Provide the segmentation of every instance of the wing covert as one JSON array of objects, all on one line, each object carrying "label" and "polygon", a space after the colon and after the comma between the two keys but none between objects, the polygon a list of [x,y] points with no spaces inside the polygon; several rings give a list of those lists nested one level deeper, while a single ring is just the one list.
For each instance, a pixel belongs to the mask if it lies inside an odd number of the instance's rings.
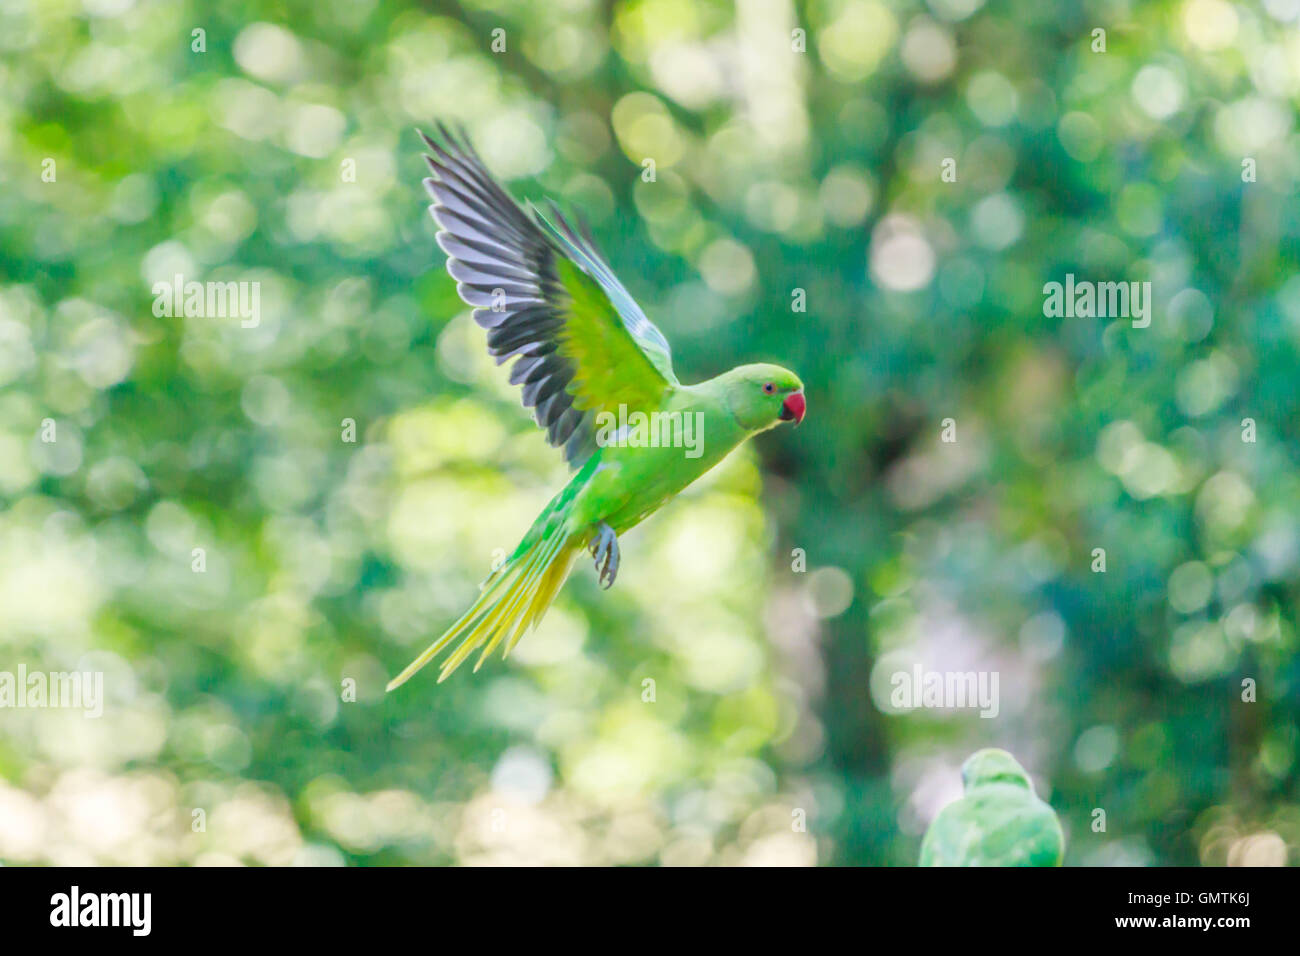
[{"label": "wing covert", "polygon": [[423,181],[434,201],[429,210],[440,227],[437,238],[462,299],[474,308],[473,317],[488,333],[488,349],[499,365],[514,357],[509,381],[521,387],[521,399],[554,446],[563,448],[566,459],[576,469],[595,449],[594,414],[627,405],[631,411],[657,409],[666,391],[677,384],[667,341],[645,315],[602,258],[584,224],[579,232],[553,207],[554,224],[535,209],[525,212],[493,178],[467,140],[438,125],[439,140],[420,134],[434,155],[425,155],[434,176]]}]

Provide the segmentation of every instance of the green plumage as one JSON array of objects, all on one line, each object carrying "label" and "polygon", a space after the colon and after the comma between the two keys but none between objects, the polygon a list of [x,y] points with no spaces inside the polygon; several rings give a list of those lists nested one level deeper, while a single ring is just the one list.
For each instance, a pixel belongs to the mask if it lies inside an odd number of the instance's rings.
[{"label": "green plumage", "polygon": [[974,753],[962,767],[965,796],[942,809],[929,827],[923,841],[920,857],[920,866],[1060,866],[1063,857],[1064,837],[1054,810],[1035,795],[1030,778],[1012,756],[1004,750],[986,749]]},{"label": "green plumage", "polygon": [[394,690],[458,638],[461,643],[442,664],[441,681],[481,646],[476,669],[499,644],[506,654],[543,616],[584,547],[593,551],[602,585],[612,585],[619,563],[618,536],[647,517],[750,437],[786,421],[802,419],[805,408],[801,382],[792,372],[771,364],[744,365],[698,385],[682,385],[674,374],[669,346],[601,257],[589,232],[576,230],[554,209],[549,219],[533,208],[525,213],[492,178],[470,145],[441,127],[439,140],[424,138],[434,155],[425,157],[436,176],[426,180],[448,269],[478,323],[487,330],[489,352],[500,362],[514,360],[510,381],[521,386],[523,403],[576,470],[568,485],[545,507],[503,566],[491,575],[468,611],[388,685]]}]

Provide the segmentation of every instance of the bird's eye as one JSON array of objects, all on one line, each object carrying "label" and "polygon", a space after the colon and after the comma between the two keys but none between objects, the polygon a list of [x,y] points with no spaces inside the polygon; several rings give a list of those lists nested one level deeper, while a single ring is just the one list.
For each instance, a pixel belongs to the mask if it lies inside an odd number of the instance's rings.
[{"label": "bird's eye", "polygon": [[762,388],[765,394],[773,394],[775,391],[775,385],[771,382],[763,384]]}]

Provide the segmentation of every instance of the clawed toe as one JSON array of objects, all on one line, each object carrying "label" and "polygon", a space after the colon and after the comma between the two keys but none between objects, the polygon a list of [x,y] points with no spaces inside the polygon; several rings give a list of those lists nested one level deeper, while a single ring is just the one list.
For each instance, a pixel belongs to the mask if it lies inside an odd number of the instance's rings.
[{"label": "clawed toe", "polygon": [[619,565],[619,553],[616,543],[611,549],[601,573],[599,580],[603,588],[607,589],[612,586],[617,576]]},{"label": "clawed toe", "polygon": [[608,589],[615,581],[619,566],[619,551],[616,534],[608,525],[602,522],[596,535],[589,546],[594,559],[600,585],[604,589]]}]

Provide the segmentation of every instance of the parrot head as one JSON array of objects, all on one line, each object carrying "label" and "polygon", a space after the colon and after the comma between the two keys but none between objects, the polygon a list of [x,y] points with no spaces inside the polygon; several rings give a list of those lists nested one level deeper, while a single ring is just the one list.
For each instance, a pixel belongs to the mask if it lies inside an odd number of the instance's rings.
[{"label": "parrot head", "polygon": [[751,431],[761,431],[774,427],[784,421],[793,421],[797,424],[803,420],[806,408],[802,382],[793,372],[772,364],[751,364],[738,367],[719,377],[730,410],[740,424]]},{"label": "parrot head", "polygon": [[976,786],[992,783],[1000,783],[1016,785],[1033,792],[1033,788],[1028,775],[1012,755],[1001,749],[990,748],[977,751],[964,762],[961,772],[964,788],[968,791]]}]

